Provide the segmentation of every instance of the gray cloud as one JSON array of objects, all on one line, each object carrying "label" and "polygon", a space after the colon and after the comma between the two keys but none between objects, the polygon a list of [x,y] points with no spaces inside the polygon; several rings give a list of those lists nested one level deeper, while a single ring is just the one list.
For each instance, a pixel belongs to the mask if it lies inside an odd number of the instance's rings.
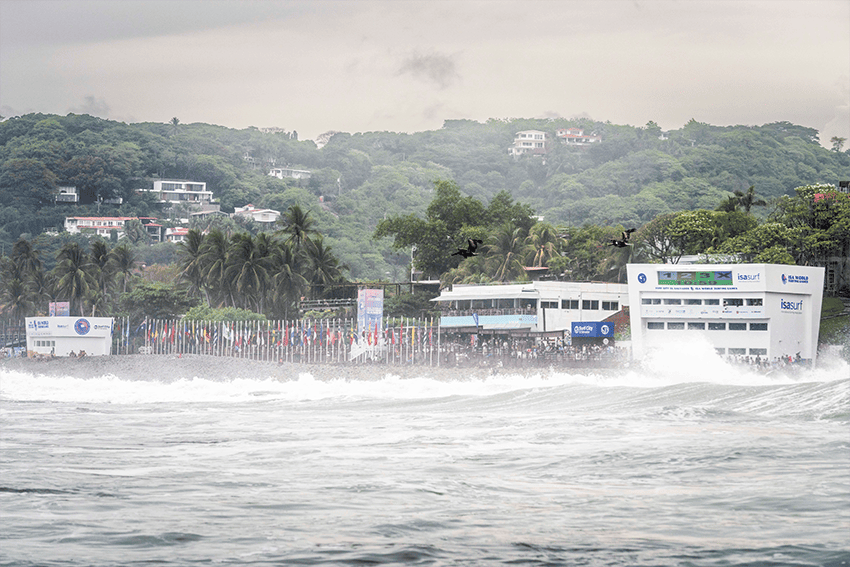
[{"label": "gray cloud", "polygon": [[424,55],[418,54],[414,54],[407,57],[402,63],[398,71],[399,75],[407,74],[419,79],[435,84],[439,89],[444,89],[450,86],[460,77],[456,69],[456,65],[452,56],[434,53]]},{"label": "gray cloud", "polygon": [[81,105],[69,108],[67,112],[77,114],[86,114],[103,118],[108,118],[111,108],[105,100],[101,98],[97,98],[91,94],[85,97],[84,101]]}]

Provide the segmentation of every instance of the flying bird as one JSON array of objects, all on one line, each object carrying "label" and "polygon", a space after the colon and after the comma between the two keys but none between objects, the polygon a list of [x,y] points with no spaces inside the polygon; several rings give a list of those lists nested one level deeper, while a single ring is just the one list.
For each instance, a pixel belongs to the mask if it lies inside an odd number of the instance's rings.
[{"label": "flying bird", "polygon": [[464,258],[468,258],[477,255],[476,252],[478,245],[482,243],[483,241],[479,239],[467,239],[468,245],[466,249],[460,248],[457,249],[457,252],[453,253],[451,256],[458,255]]},{"label": "flying bird", "polygon": [[632,245],[629,240],[631,234],[637,230],[635,228],[631,228],[621,232],[621,239],[610,239],[610,242],[606,245],[614,246],[619,248],[623,248],[627,246]]}]

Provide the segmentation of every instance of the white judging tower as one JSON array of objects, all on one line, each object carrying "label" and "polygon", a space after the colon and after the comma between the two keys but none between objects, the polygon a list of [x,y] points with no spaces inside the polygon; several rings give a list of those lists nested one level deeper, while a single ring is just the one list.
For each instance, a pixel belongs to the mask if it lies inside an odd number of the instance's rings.
[{"label": "white judging tower", "polygon": [[689,265],[659,264],[628,264],[628,270],[633,356],[639,359],[653,348],[700,334],[722,355],[757,357],[770,360],[780,357],[791,357],[814,363],[816,358],[825,268],[769,264],[711,264]]}]

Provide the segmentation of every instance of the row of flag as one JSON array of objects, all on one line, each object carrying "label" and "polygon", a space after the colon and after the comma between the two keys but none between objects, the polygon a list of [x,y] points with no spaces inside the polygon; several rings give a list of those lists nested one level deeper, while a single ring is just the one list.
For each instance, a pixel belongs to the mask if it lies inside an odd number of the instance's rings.
[{"label": "row of flag", "polygon": [[[187,345],[197,347],[226,347],[239,349],[251,346],[262,347],[317,346],[334,346],[343,344],[378,345],[434,345],[434,320],[410,320],[406,324],[394,325],[377,323],[358,333],[354,322],[338,320],[258,321],[215,322],[207,321],[153,320],[145,319],[132,334],[144,337],[145,343],[153,346],[172,345]],[[121,334],[120,326],[116,323],[116,333]],[[124,331],[130,332],[125,322]]]}]

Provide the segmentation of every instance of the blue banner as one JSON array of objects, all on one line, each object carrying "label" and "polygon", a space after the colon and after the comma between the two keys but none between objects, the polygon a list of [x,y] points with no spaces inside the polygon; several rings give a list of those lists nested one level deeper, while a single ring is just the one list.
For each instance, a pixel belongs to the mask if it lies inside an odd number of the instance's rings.
[{"label": "blue banner", "polygon": [[606,337],[613,338],[614,334],[614,323],[610,322],[571,322],[571,337]]}]

